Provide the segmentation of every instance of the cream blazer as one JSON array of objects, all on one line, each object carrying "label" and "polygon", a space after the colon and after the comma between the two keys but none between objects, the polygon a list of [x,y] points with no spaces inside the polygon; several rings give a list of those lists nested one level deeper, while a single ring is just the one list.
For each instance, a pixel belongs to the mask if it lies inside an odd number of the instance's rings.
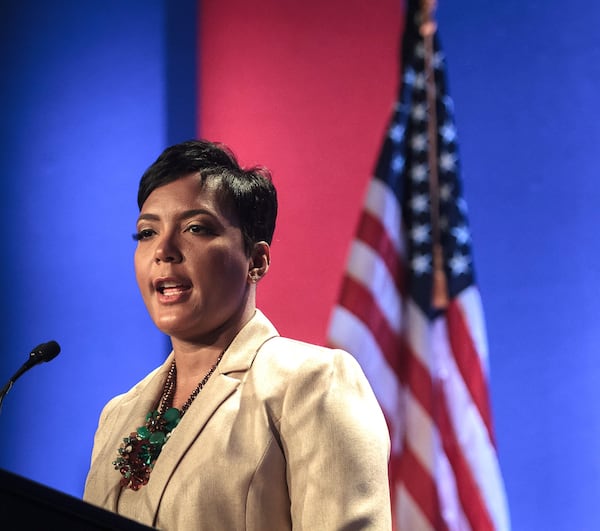
[{"label": "cream blazer", "polygon": [[119,487],[120,474],[112,465],[124,437],[144,423],[145,415],[155,406],[171,363],[172,353],[165,362],[126,393],[113,398],[103,409],[94,441],[91,465],[85,484],[84,500],[142,523],[168,531],[266,531],[391,530],[391,515],[388,477],[389,435],[383,414],[360,366],[350,354],[281,337],[266,317],[259,310],[234,339],[208,383],[194,401],[162,450],[146,486],[136,492]]}]

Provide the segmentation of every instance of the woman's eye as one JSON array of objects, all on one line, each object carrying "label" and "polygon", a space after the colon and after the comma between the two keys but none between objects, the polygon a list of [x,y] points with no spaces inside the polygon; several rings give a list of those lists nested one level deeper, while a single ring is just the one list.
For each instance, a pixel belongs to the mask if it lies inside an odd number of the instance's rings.
[{"label": "woman's eye", "polygon": [[155,234],[155,231],[151,229],[142,229],[136,233],[132,235],[132,236],[135,241],[139,241],[144,240],[149,238]]},{"label": "woman's eye", "polygon": [[189,226],[188,225],[187,230],[190,232],[196,234],[212,234],[210,233],[214,232],[205,225],[197,224],[193,224]]}]

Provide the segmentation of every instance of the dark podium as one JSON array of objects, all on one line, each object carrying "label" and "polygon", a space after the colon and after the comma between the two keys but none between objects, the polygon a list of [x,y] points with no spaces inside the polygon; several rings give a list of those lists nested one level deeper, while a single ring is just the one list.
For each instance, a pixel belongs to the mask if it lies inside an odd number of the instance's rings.
[{"label": "dark podium", "polygon": [[101,530],[128,531],[147,531],[151,528],[85,502],[79,499],[4,470],[0,469],[0,526],[3,531],[24,531],[57,530],[97,531]]}]

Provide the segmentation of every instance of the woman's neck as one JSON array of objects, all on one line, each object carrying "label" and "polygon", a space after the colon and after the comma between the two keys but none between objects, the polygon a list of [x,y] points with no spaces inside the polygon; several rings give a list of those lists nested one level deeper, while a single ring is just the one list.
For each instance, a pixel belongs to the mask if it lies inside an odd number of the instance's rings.
[{"label": "woman's neck", "polygon": [[171,337],[171,342],[177,367],[178,380],[184,382],[191,380],[199,381],[214,364],[222,353],[226,350],[239,332],[250,320],[254,315],[256,310],[252,307],[251,311],[245,312],[241,319],[236,319],[234,323],[228,322],[219,329],[213,331],[208,335],[192,339],[177,337]]}]

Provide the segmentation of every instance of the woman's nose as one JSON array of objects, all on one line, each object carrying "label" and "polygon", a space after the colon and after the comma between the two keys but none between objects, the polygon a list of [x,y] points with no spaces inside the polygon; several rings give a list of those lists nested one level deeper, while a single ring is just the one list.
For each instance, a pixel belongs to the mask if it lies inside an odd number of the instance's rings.
[{"label": "woman's nose", "polygon": [[178,263],[182,261],[182,255],[176,242],[173,237],[165,237],[160,240],[158,245],[155,251],[155,260],[157,263],[162,262],[173,262]]}]

